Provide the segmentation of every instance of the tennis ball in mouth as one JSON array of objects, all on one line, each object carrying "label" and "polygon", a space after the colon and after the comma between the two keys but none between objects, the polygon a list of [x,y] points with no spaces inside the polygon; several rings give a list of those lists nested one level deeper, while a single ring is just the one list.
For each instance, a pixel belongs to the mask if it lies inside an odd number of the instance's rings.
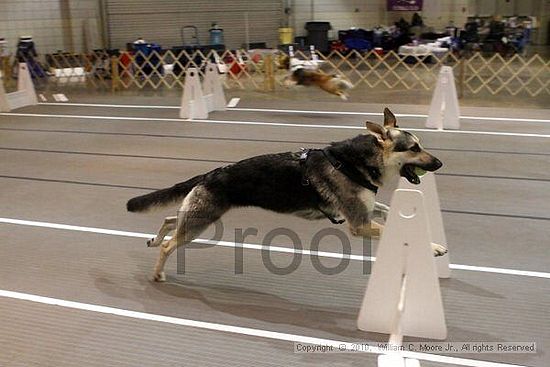
[{"label": "tennis ball in mouth", "polygon": [[426,174],[427,171],[424,170],[419,167],[415,167],[415,174],[420,177],[421,177]]}]

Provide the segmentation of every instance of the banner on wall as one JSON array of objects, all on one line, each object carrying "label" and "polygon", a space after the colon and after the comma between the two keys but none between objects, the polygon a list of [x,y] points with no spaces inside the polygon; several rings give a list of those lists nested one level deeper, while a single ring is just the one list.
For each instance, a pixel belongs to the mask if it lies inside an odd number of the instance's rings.
[{"label": "banner on wall", "polygon": [[420,11],[422,10],[423,0],[387,0],[387,10],[390,11]]}]

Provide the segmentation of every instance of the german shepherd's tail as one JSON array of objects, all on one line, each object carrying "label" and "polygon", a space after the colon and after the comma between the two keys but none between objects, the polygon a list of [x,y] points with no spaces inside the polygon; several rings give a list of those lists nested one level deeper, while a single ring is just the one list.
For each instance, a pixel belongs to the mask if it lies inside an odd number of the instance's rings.
[{"label": "german shepherd's tail", "polygon": [[155,191],[151,193],[133,198],[128,201],[126,207],[129,212],[142,212],[154,207],[166,206],[167,205],[172,204],[182,199],[197,185],[203,181],[205,175],[198,175],[184,182],[178,183],[171,187]]}]

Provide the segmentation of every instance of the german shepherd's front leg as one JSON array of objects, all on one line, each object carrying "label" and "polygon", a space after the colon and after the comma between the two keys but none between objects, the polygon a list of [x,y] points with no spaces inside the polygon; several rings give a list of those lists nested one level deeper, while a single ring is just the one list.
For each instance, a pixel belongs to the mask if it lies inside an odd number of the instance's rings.
[{"label": "german shepherd's front leg", "polygon": [[350,226],[350,232],[355,236],[374,238],[380,238],[383,232],[384,226],[373,221],[371,221],[358,226]]},{"label": "german shepherd's front leg", "polygon": [[373,214],[372,209],[368,210],[370,206],[374,207],[374,194],[367,193],[362,195],[358,198],[356,197],[349,200],[339,209],[345,218],[349,226],[350,231],[353,236],[370,237],[370,238],[377,237],[379,238],[382,234],[384,226],[373,221],[372,222]]}]

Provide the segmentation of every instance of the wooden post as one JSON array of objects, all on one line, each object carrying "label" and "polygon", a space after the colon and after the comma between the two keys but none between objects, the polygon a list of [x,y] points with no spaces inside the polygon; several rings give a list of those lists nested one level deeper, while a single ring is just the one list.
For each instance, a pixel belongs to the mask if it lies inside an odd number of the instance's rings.
[{"label": "wooden post", "polygon": [[274,69],[273,66],[273,55],[269,54],[265,56],[264,61],[264,73],[265,71],[264,78],[265,76],[264,83],[264,89],[267,91],[274,91],[275,87]]},{"label": "wooden post", "polygon": [[459,78],[458,85],[459,83],[458,98],[462,99],[464,95],[464,91],[465,73],[465,64],[466,60],[463,56],[459,61]]},{"label": "wooden post", "polygon": [[[95,76],[93,72],[93,71],[94,58],[95,56],[93,52],[91,53],[83,53],[82,56],[82,63],[84,70],[85,79],[86,86],[87,88],[91,88],[91,86],[95,85],[94,80]],[[102,78],[98,75],[97,75],[101,83]]]},{"label": "wooden post", "polygon": [[117,90],[119,89],[120,80],[119,69],[118,67],[119,61],[117,56],[112,56],[111,59],[111,75],[112,91],[113,93]]},{"label": "wooden post", "polygon": [[10,80],[11,80],[12,74],[10,64],[10,56],[3,56],[1,57],[0,58],[1,62],[0,66],[2,71],[4,85],[6,86],[8,85]]}]

